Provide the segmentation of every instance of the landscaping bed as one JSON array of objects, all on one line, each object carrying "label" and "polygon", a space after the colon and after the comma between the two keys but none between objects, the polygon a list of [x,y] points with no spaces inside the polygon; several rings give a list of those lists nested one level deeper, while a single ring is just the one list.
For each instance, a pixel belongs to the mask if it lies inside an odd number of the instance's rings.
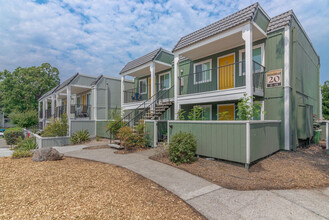
[{"label": "landscaping bed", "polygon": [[168,159],[167,154],[163,153],[150,158],[186,171],[201,177],[221,186],[229,189],[244,190],[286,189],[307,189],[325,187],[329,187],[329,156],[324,150],[317,146],[314,145],[308,148],[300,148],[295,152],[279,152],[265,159],[259,161],[250,167],[249,171],[245,169],[243,165],[224,161],[214,160],[209,160],[200,157],[196,162],[189,164],[181,164],[177,166]]},{"label": "landscaping bed", "polygon": [[20,159],[0,158],[0,174],[1,178],[0,185],[0,219],[66,219],[70,218],[75,219],[204,219],[202,216],[176,196],[149,180],[126,169],[107,164],[77,159],[69,158],[59,161],[34,162],[29,158]]}]

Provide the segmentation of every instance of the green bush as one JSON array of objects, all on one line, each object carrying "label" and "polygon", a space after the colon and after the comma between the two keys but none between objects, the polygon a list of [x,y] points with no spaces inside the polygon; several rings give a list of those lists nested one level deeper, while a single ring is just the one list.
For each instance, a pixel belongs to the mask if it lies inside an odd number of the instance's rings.
[{"label": "green bush", "polygon": [[37,140],[33,137],[31,138],[25,138],[25,139],[20,141],[15,148],[15,152],[17,150],[32,150],[37,148],[36,141]]},{"label": "green bush", "polygon": [[134,138],[136,146],[143,147],[143,148],[145,147],[147,142],[145,134],[145,128],[146,126],[143,120],[140,120],[138,125],[136,126],[135,127],[135,131]]},{"label": "green bush", "polygon": [[177,164],[184,163],[190,163],[195,161],[196,159],[195,155],[197,147],[197,142],[195,137],[193,134],[184,132],[179,132],[172,137],[169,144],[169,157],[171,161]]},{"label": "green bush", "polygon": [[50,137],[63,136],[67,136],[68,130],[68,122],[66,114],[63,114],[61,118],[59,119],[51,119],[51,123],[47,124],[41,136],[44,137]]},{"label": "green bush", "polygon": [[32,156],[32,152],[29,150],[15,150],[13,154],[12,153],[12,158],[18,159],[19,158],[30,157]]},{"label": "green bush", "polygon": [[124,146],[125,150],[128,150],[128,148],[135,146],[135,137],[134,132],[132,128],[128,126],[126,126],[119,129],[117,134],[117,138],[121,140],[121,144]]},{"label": "green bush", "polygon": [[73,144],[80,144],[86,142],[90,140],[90,136],[88,131],[86,130],[80,130],[78,131],[71,136],[70,142]]},{"label": "green bush", "polygon": [[20,127],[22,127],[29,128],[38,124],[38,112],[35,110],[27,110],[29,111],[21,112],[11,112],[13,113],[9,114],[9,117],[12,123]]},{"label": "green bush", "polygon": [[18,127],[13,127],[15,128],[10,128],[5,130],[4,135],[5,140],[8,146],[9,145],[15,145],[24,138],[23,132],[22,128]]},{"label": "green bush", "polygon": [[121,113],[121,109],[117,108],[109,110],[109,120],[107,125],[106,126],[107,133],[108,131],[112,137],[116,137],[116,136],[118,133],[119,129],[123,127],[124,126],[124,122],[120,120],[122,120]]}]

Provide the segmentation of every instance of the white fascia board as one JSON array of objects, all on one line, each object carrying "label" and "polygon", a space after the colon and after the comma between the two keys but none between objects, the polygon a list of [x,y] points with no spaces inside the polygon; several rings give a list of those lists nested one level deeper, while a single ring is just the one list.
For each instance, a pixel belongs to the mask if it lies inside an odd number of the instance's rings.
[{"label": "white fascia board", "polygon": [[75,87],[84,88],[89,88],[90,90],[91,86],[80,85],[76,84],[70,84],[71,87]]},{"label": "white fascia board", "polygon": [[131,74],[135,72],[145,68],[149,68],[152,64],[153,62],[151,61],[147,63],[135,68],[121,74],[121,76],[126,76]]},{"label": "white fascia board", "polygon": [[201,41],[195,43],[191,45],[178,50],[174,52],[175,57],[176,56],[180,56],[178,55],[183,54],[191,50],[195,49],[213,42],[229,36],[237,33],[242,31],[243,30],[246,23],[249,23],[249,20],[248,22],[241,24],[236,27],[235,27],[223,32],[211,37]]},{"label": "white fascia board", "polygon": [[267,36],[266,32],[265,32],[257,25],[258,24],[253,21],[252,23],[266,38]]},{"label": "white fascia board", "polygon": [[154,62],[165,66],[172,67],[172,65],[161,61],[155,60]]}]

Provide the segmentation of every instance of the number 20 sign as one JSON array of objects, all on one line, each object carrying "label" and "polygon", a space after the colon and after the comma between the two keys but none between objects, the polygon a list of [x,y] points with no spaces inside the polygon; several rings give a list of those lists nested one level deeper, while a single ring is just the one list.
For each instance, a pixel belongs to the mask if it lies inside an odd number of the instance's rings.
[{"label": "number 20 sign", "polygon": [[266,76],[267,81],[266,79],[267,88],[278,87],[280,87],[282,83],[282,69],[278,69],[276,70],[272,70],[267,72],[267,78]]}]

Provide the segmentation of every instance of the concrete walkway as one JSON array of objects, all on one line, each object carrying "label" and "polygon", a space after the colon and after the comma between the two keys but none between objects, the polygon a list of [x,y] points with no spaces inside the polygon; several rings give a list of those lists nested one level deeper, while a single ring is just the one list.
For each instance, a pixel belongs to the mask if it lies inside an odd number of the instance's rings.
[{"label": "concrete walkway", "polygon": [[197,210],[209,219],[329,219],[329,188],[321,190],[276,190],[270,191],[266,190],[250,191],[239,191],[226,189],[184,171],[149,159],[155,150],[150,150],[138,153],[122,155],[120,154],[115,154],[113,149],[81,150],[85,145],[75,146],[57,147],[55,148],[67,156],[97,161],[112,164],[126,168],[135,172],[157,183],[178,196]]},{"label": "concrete walkway", "polygon": [[0,141],[0,157],[10,157],[12,155],[13,151],[11,150],[9,150],[9,146],[8,146],[3,138],[1,138]]}]

